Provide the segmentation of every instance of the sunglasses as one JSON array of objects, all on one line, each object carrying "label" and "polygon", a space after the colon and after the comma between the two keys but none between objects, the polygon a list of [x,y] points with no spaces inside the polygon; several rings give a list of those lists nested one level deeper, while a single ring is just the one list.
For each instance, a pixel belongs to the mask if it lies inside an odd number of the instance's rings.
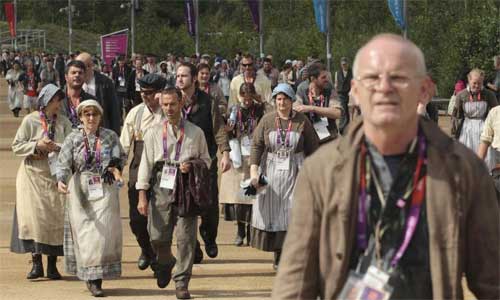
[{"label": "sunglasses", "polygon": [[253,66],[253,63],[245,64],[242,63],[241,65],[244,67],[249,67]]}]

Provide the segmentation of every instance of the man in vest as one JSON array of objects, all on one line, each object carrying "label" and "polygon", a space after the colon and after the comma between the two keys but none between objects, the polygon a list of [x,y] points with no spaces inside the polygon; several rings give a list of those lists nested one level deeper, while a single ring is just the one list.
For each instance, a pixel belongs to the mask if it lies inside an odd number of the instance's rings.
[{"label": "man in vest", "polygon": [[346,57],[341,57],[341,69],[335,73],[335,89],[338,94],[339,100],[345,113],[343,115],[339,120],[339,132],[343,133],[345,128],[349,122],[349,112],[348,108],[349,98],[349,93],[351,88],[352,72],[351,68],[349,67],[349,63]]},{"label": "man in vest", "polygon": [[[227,134],[224,129],[224,122],[220,113],[218,100],[212,98],[207,94],[196,87],[195,81],[197,70],[193,64],[187,63],[181,63],[177,69],[177,76],[176,83],[177,87],[181,89],[184,100],[183,117],[203,130],[208,147],[209,153],[212,160],[210,171],[211,196],[214,205],[203,214],[201,218],[201,223],[199,228],[201,236],[205,243],[205,250],[208,256],[212,258],[216,257],[218,253],[216,241],[219,218],[217,173],[217,147],[222,154],[221,165],[222,173],[230,169],[231,163],[229,157],[230,149]],[[198,242],[197,247],[195,263],[201,262],[202,254]]]},{"label": "man in vest", "polygon": [[150,243],[150,237],[147,230],[147,217],[140,214],[137,209],[138,201],[138,192],[135,187],[137,180],[137,176],[143,150],[143,137],[146,130],[156,124],[161,123],[163,114],[158,99],[154,96],[164,88],[166,80],[158,74],[147,74],[138,81],[143,102],[131,109],[125,119],[122,132],[120,137],[120,141],[124,149],[125,153],[129,153],[132,146],[133,148],[133,157],[129,169],[129,182],[128,186],[129,208],[130,226],[133,233],[136,237],[138,243],[141,249],[141,253],[138,260],[138,265],[139,269],[144,270],[149,266],[154,263],[155,254]]}]

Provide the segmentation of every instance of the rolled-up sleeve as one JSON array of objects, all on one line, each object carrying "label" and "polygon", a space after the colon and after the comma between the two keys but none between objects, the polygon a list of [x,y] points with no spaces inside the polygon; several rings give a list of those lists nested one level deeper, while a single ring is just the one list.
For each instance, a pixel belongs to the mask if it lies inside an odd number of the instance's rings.
[{"label": "rolled-up sleeve", "polygon": [[147,190],[150,188],[150,184],[149,184],[154,163],[154,130],[147,130],[144,137],[144,145],[140,163],[138,171],[138,176],[136,184],[136,190]]},{"label": "rolled-up sleeve", "polygon": [[497,110],[495,109],[496,110],[491,110],[486,119],[483,128],[483,130],[480,137],[481,142],[483,142],[489,145],[492,143],[494,136],[493,120],[496,119],[497,114]]}]

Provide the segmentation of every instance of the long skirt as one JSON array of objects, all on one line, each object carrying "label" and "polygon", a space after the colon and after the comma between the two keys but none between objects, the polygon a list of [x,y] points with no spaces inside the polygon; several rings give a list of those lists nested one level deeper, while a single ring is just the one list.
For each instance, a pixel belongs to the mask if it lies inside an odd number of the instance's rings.
[{"label": "long skirt", "polygon": [[87,184],[89,177],[93,174],[86,172],[80,173],[75,173],[69,183],[70,193],[65,212],[64,237],[65,268],[67,273],[77,275],[79,279],[84,280],[109,279],[119,277],[121,273],[122,243],[122,232],[118,192],[118,186],[103,183],[104,196],[96,200],[88,200],[89,196]]},{"label": "long skirt", "polygon": [[11,240],[11,251],[17,253],[26,253],[30,252],[51,255],[62,256],[64,217],[64,210],[65,196],[57,192],[55,179],[50,173],[50,169],[47,160],[34,160],[29,158],[25,158],[19,167],[16,179],[16,207],[14,213],[13,226]]}]

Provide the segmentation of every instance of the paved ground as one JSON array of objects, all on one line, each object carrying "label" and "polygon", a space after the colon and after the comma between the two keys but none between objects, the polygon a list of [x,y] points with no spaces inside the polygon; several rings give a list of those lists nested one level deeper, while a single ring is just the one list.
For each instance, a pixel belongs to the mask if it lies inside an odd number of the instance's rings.
[{"label": "paved ground", "polygon": [[[15,176],[21,160],[13,155],[9,145],[22,118],[14,118],[8,109],[5,101],[7,89],[4,79],[0,77],[0,208],[0,268],[0,300],[22,300],[91,299],[84,283],[72,276],[64,276],[62,281],[37,280],[32,282],[24,278],[30,269],[29,255],[18,255],[9,252],[12,214],[15,202]],[[205,259],[203,263],[194,267],[190,288],[192,296],[197,299],[264,299],[270,296],[275,273],[271,267],[272,253],[266,253],[247,247],[236,247],[231,244],[234,237],[235,228],[232,223],[221,220],[218,239],[220,256],[215,259]],[[103,285],[106,294],[114,299],[176,299],[172,282],[165,290],[158,289],[150,271],[140,271],[136,266],[136,260],[139,253],[138,247],[128,225],[128,207],[126,189],[121,190],[122,221],[124,238],[123,257],[123,277],[118,280],[105,281]],[[449,127],[449,121],[443,117],[441,127]],[[58,263],[59,269],[63,270],[61,258]],[[467,299],[472,299],[469,292]]]}]

